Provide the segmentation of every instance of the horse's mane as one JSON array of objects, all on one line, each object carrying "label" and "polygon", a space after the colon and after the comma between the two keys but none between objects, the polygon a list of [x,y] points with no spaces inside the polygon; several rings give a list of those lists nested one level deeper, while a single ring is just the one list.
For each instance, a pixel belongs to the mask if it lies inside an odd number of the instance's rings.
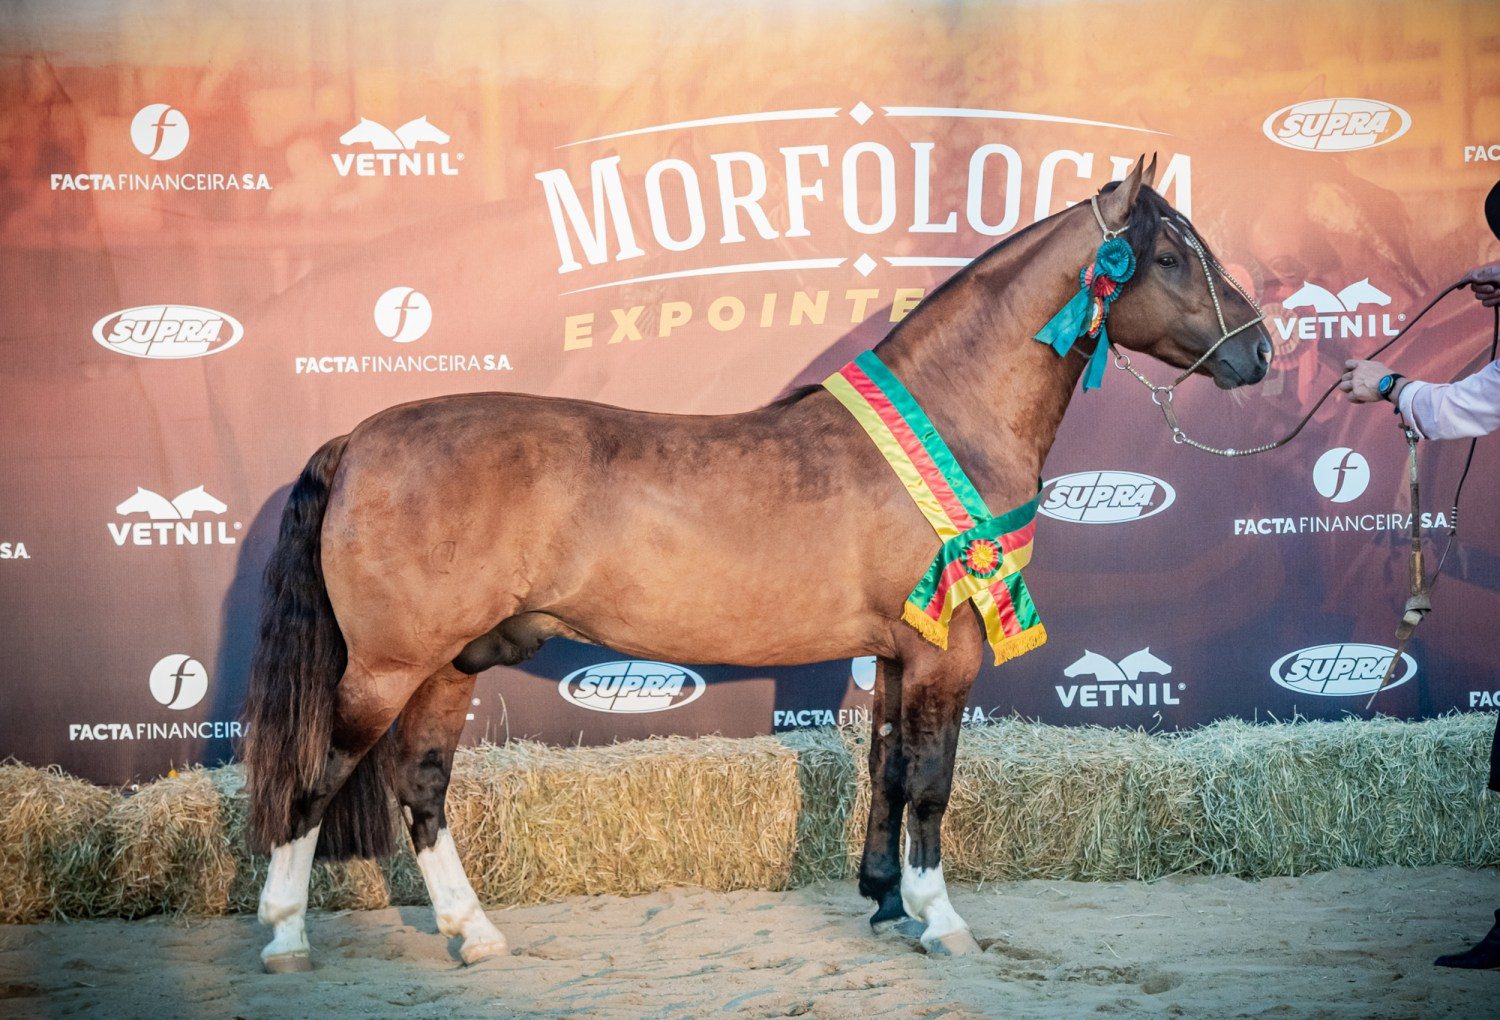
[{"label": "horse's mane", "polygon": [[[1138,279],[1150,272],[1153,264],[1151,256],[1164,222],[1172,221],[1191,232],[1212,259],[1212,252],[1188,220],[1152,188],[1143,184],[1140,189],[1124,234],[1136,257]],[[1017,245],[1056,216],[1062,215],[1069,210],[1063,210],[1008,236],[971,261],[968,265],[941,283],[922,299],[922,306],[931,303],[972,276],[982,265],[1012,246]],[[795,387],[767,406],[781,406],[795,403],[822,389],[820,383]],[[892,329],[887,338],[899,332],[905,323],[915,316],[915,311]],[[1121,183],[1113,181],[1103,186],[1101,193],[1110,193]]]}]

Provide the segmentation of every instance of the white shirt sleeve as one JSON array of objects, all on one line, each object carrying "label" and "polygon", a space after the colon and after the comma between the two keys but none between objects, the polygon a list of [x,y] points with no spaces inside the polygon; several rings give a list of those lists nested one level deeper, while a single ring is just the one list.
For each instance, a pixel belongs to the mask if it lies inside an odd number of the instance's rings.
[{"label": "white shirt sleeve", "polygon": [[1403,388],[1399,397],[1399,408],[1404,420],[1424,438],[1437,440],[1466,438],[1485,435],[1500,428],[1500,360],[1458,382],[1447,384],[1436,384],[1412,381]]}]

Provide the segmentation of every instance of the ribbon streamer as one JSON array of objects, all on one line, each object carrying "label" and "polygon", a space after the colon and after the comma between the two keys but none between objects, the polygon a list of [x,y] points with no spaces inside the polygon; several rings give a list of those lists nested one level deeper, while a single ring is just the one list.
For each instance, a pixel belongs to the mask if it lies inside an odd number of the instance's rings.
[{"label": "ribbon streamer", "polygon": [[1134,253],[1124,238],[1114,237],[1106,240],[1099,246],[1092,264],[1082,267],[1079,272],[1080,290],[1033,336],[1037,341],[1047,344],[1060,356],[1068,354],[1077,340],[1087,337],[1097,340],[1084,374],[1083,385],[1085,392],[1101,385],[1108,364],[1110,345],[1106,322],[1109,309],[1137,267]]}]

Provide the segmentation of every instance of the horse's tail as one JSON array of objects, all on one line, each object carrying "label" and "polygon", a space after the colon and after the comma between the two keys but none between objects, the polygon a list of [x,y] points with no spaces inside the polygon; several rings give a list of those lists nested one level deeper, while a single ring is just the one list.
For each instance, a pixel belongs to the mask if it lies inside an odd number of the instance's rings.
[{"label": "horse's tail", "polygon": [[[326,591],[321,560],[321,531],[331,485],[349,437],[342,436],[327,442],[312,456],[291,491],[282,515],[278,540],[266,569],[261,622],[245,713],[247,726],[243,749],[250,806],[250,841],[253,851],[264,852],[301,836],[309,827],[305,814],[311,792],[322,779],[330,747],[339,683],[347,663],[347,649]],[[394,817],[391,799],[394,753],[388,733],[368,752],[330,802],[322,818],[317,855],[335,858],[382,856],[391,852]]]}]

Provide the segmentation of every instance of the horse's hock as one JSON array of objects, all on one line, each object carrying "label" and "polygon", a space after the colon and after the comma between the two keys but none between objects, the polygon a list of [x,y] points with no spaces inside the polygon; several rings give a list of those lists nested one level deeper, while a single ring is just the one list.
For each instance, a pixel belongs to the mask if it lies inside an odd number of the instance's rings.
[{"label": "horse's hock", "polygon": [[[1484,796],[1484,760],[1493,717],[1468,713],[1414,724],[1385,720],[1258,726],[1232,721],[1172,736],[1096,728],[1058,728],[1013,721],[965,729],[944,833],[945,869],[957,880],[1154,878],[1181,871],[1228,873],[1248,878],[1299,874],[1341,866],[1500,865],[1500,799]],[[744,739],[656,739],[596,748],[552,748],[526,742],[461,749],[447,806],[452,831],[479,897],[492,907],[588,894],[638,894],[673,885],[770,889],[853,874],[862,842],[867,797],[867,736],[849,729]],[[0,771],[0,922],[175,912],[215,914],[253,910],[266,863],[246,851],[244,798],[239,767],[192,770],[124,797],[50,770],[7,764]],[[317,866],[311,905],[335,910],[426,902],[421,880],[409,850],[388,861]]]}]

